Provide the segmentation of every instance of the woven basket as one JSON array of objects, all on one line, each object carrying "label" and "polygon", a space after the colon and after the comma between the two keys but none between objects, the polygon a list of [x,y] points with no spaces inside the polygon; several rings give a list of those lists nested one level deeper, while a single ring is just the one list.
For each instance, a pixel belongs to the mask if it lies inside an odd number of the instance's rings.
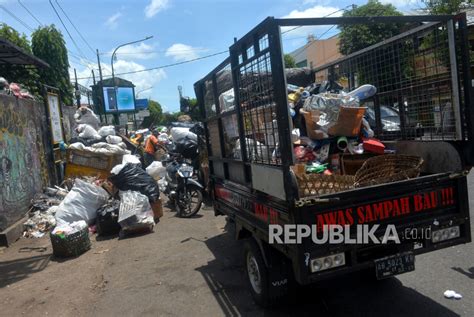
[{"label": "woven basket", "polygon": [[392,154],[387,155],[382,155],[370,158],[366,160],[360,169],[356,173],[354,187],[361,187],[399,181],[418,177],[420,173],[420,169],[423,162],[422,157]]},{"label": "woven basket", "polygon": [[313,174],[301,174],[296,176],[298,185],[299,195],[300,197],[313,196],[319,196],[338,192],[348,190],[354,188],[354,175],[335,175]]},{"label": "woven basket", "polygon": [[77,232],[63,237],[58,235],[54,235],[50,232],[50,237],[52,245],[53,253],[56,257],[68,257],[77,256],[85,252],[90,249],[91,243],[89,237],[89,231],[88,227],[87,227]]}]

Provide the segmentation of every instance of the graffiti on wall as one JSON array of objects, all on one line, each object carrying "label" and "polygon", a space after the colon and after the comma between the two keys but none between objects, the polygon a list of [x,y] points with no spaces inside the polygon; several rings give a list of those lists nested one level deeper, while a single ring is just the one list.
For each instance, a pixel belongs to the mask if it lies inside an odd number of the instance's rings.
[{"label": "graffiti on wall", "polygon": [[2,230],[20,218],[26,213],[35,194],[41,191],[43,187],[49,183],[49,171],[44,129],[46,120],[43,105],[32,101],[20,100],[10,96],[0,96],[0,230]]}]

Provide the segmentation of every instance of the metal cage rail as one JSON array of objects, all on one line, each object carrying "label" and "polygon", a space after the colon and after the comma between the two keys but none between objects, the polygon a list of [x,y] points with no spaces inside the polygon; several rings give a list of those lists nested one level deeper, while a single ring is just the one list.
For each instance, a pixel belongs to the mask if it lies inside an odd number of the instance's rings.
[{"label": "metal cage rail", "polygon": [[[373,127],[377,137],[384,141],[391,140],[433,141],[438,140],[463,141],[472,139],[471,131],[472,113],[469,106],[471,101],[469,58],[467,47],[467,28],[465,15],[453,16],[416,16],[286,19],[267,18],[230,47],[230,56],[204,78],[195,84],[195,91],[206,119],[206,123],[211,176],[255,188],[256,178],[262,175],[254,172],[261,170],[258,166],[269,167],[270,174],[279,169],[282,180],[286,200],[291,201],[298,196],[292,181],[290,167],[295,163],[291,138],[292,124],[288,106],[287,85],[284,67],[280,27],[390,23],[401,23],[409,30],[379,43],[312,70],[314,82],[329,81],[341,82],[348,91],[366,83],[376,86],[378,91],[375,97],[364,104],[373,118]],[[396,126],[388,124],[387,116],[393,122],[400,121]]]}]

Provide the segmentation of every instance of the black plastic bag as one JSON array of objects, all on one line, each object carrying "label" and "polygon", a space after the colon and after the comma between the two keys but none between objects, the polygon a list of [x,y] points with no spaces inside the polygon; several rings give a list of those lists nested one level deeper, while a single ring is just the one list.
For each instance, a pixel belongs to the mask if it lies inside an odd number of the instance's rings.
[{"label": "black plastic bag", "polygon": [[180,153],[184,158],[193,159],[197,157],[199,153],[198,148],[198,144],[196,141],[192,140],[187,137],[185,137],[175,142],[176,148],[176,152]]},{"label": "black plastic bag", "polygon": [[116,199],[111,199],[108,203],[99,208],[97,212],[96,224],[97,232],[99,236],[113,235],[120,233],[121,227],[118,222],[119,213],[120,201]]},{"label": "black plastic bag", "polygon": [[144,170],[137,164],[127,163],[120,171],[117,175],[112,174],[109,179],[118,189],[124,191],[128,190],[137,191],[144,195],[146,195],[151,202],[156,202],[159,197],[159,189],[157,184],[155,180]]}]

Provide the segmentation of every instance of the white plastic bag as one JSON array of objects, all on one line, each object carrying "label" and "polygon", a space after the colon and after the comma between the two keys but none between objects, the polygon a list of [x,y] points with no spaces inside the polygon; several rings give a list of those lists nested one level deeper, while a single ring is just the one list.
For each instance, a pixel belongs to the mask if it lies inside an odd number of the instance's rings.
[{"label": "white plastic bag", "polygon": [[118,222],[123,230],[128,230],[146,227],[151,227],[154,225],[153,212],[147,196],[135,191],[121,191],[120,194],[121,203],[120,201],[119,215]]},{"label": "white plastic bag", "polygon": [[232,111],[234,108],[234,92],[233,88],[230,89],[222,93],[219,97],[219,102],[221,110],[221,112]]},{"label": "white plastic bag", "polygon": [[77,128],[77,130],[79,133],[79,135],[77,135],[81,138],[88,139],[94,139],[99,140],[102,138],[92,126],[87,124],[79,124]]},{"label": "white plastic bag", "polygon": [[158,161],[154,161],[146,168],[146,172],[156,180],[158,180],[165,176],[166,172],[166,168],[162,165],[162,163]]},{"label": "white plastic bag", "polygon": [[130,155],[124,155],[122,159],[122,164],[132,163],[133,164],[141,164],[141,163],[138,157],[134,155],[128,154]]},{"label": "white plastic bag", "polygon": [[91,126],[95,129],[98,129],[100,121],[96,114],[89,108],[82,106],[75,112],[74,118],[77,124],[87,124]]},{"label": "white plastic bag", "polygon": [[189,128],[175,127],[173,127],[170,132],[174,142],[175,142],[186,137],[187,137],[192,140],[197,142],[197,135],[192,132],[189,131]]},{"label": "white plastic bag", "polygon": [[76,150],[85,150],[86,146],[83,143],[77,142],[72,144],[67,148],[71,149]]},{"label": "white plastic bag", "polygon": [[96,212],[99,208],[101,206],[106,203],[109,197],[108,193],[101,187],[85,182],[80,179],[76,179],[73,187],[58,207],[55,217],[58,223],[71,223],[71,222],[83,220],[90,224],[96,217]]},{"label": "white plastic bag", "polygon": [[120,136],[108,135],[106,138],[107,143],[112,144],[118,144],[122,142],[122,138]]},{"label": "white plastic bag", "polygon": [[158,141],[164,143],[168,142],[169,140],[169,136],[165,133],[161,133],[158,137]]},{"label": "white plastic bag", "polygon": [[106,137],[110,135],[115,136],[115,130],[114,126],[110,125],[111,126],[105,126],[101,127],[98,131],[98,134],[103,137]]},{"label": "white plastic bag", "polygon": [[127,163],[123,163],[121,164],[115,165],[112,169],[110,173],[116,175],[118,175],[122,169],[126,164]]}]

